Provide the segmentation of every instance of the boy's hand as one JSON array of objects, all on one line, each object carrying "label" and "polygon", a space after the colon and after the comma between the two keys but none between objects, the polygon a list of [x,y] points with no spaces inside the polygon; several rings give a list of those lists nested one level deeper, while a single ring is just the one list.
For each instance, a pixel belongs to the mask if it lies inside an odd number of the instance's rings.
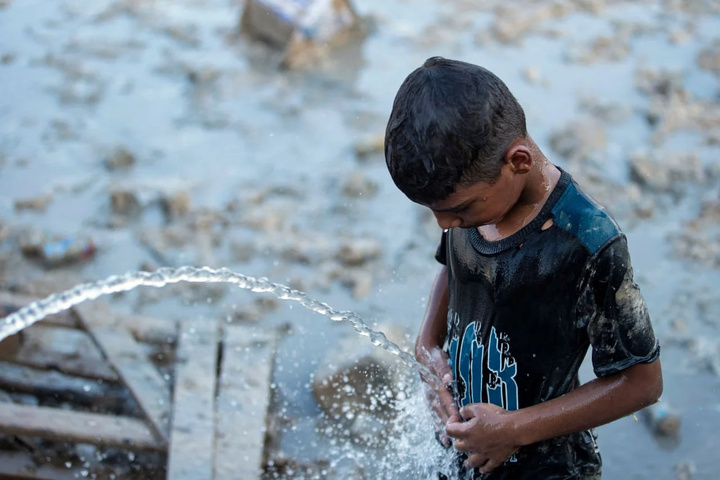
[{"label": "boy's hand", "polygon": [[446,434],[444,428],[449,419],[458,415],[458,410],[455,404],[452,389],[453,376],[448,365],[448,358],[446,353],[441,348],[434,348],[430,351],[426,350],[417,358],[424,364],[440,379],[440,383],[424,377],[426,400],[436,414],[435,421],[436,432],[443,445],[450,446],[450,439]]},{"label": "boy's hand", "polygon": [[482,403],[474,403],[460,409],[459,416],[451,417],[446,426],[447,434],[455,439],[454,445],[457,450],[467,452],[469,456],[464,465],[470,468],[479,468],[481,473],[488,473],[509,459],[520,448],[511,438],[512,431],[510,427],[511,416],[508,411],[492,404]]}]

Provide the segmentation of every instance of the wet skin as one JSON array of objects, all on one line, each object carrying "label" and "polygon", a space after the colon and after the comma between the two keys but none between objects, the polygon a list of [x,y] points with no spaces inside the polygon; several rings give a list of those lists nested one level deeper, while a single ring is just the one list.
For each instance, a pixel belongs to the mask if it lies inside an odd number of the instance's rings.
[{"label": "wet skin", "polygon": [[560,171],[544,158],[530,139],[515,141],[509,148],[499,175],[495,181],[457,185],[452,193],[443,200],[426,206],[431,209],[440,227],[444,229],[455,228],[477,228],[488,241],[495,241],[513,234],[533,219],[540,211],[560,177]]}]

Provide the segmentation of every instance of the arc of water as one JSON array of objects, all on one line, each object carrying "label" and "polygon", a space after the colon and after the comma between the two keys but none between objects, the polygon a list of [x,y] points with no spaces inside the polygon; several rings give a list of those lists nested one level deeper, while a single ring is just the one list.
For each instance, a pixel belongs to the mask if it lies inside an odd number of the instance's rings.
[{"label": "arc of water", "polygon": [[399,357],[404,364],[417,370],[426,380],[435,385],[441,385],[440,379],[424,365],[387,338],[383,332],[376,331],[367,326],[359,315],[353,312],[335,310],[327,304],[311,298],[304,293],[281,284],[276,284],[263,277],[257,278],[234,272],[226,268],[216,269],[185,266],[178,268],[161,268],[153,272],[138,271],[109,277],[104,280],[82,284],[64,292],[58,293],[32,303],[5,317],[0,320],[0,341],[39,321],[45,317],[68,309],[82,302],[95,299],[103,295],[126,291],[142,286],[162,287],[166,285],[181,282],[204,283],[229,283],[250,291],[270,293],[281,299],[295,301],[311,311],[324,315],[334,321],[348,321],[358,333],[369,338],[372,343]]}]

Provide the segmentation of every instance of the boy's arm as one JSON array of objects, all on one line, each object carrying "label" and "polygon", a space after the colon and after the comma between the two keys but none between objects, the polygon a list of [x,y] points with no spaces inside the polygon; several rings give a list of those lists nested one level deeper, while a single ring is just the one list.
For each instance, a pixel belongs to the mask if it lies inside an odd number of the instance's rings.
[{"label": "boy's arm", "polygon": [[[450,386],[453,379],[451,371],[449,367],[447,354],[442,349],[447,332],[448,297],[448,276],[446,267],[442,265],[436,277],[430,295],[423,321],[418,334],[415,350],[417,359],[426,366],[441,379],[442,386],[438,389],[431,392],[430,399],[432,407],[438,415],[443,425],[447,422],[449,418],[458,413],[451,391]],[[427,383],[429,379],[424,379]]]},{"label": "boy's arm", "polygon": [[480,467],[481,473],[487,473],[500,465],[522,446],[603,425],[639,410],[655,402],[662,392],[663,386],[660,359],[650,363],[640,363],[618,373],[593,380],[564,395],[548,401],[515,411],[507,411],[491,404],[471,404],[460,410],[460,415],[467,420],[463,422],[460,417],[452,418],[447,425],[447,433],[456,439],[454,448],[472,453],[467,461],[468,467]]}]

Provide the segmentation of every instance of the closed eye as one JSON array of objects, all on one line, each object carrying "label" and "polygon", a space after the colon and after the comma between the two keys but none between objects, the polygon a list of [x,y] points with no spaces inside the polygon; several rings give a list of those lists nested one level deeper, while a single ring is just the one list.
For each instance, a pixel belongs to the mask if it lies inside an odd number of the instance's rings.
[{"label": "closed eye", "polygon": [[453,209],[453,213],[458,213],[458,214],[467,212],[468,211],[469,211],[472,205],[472,203],[464,206],[461,206],[455,209]]}]

